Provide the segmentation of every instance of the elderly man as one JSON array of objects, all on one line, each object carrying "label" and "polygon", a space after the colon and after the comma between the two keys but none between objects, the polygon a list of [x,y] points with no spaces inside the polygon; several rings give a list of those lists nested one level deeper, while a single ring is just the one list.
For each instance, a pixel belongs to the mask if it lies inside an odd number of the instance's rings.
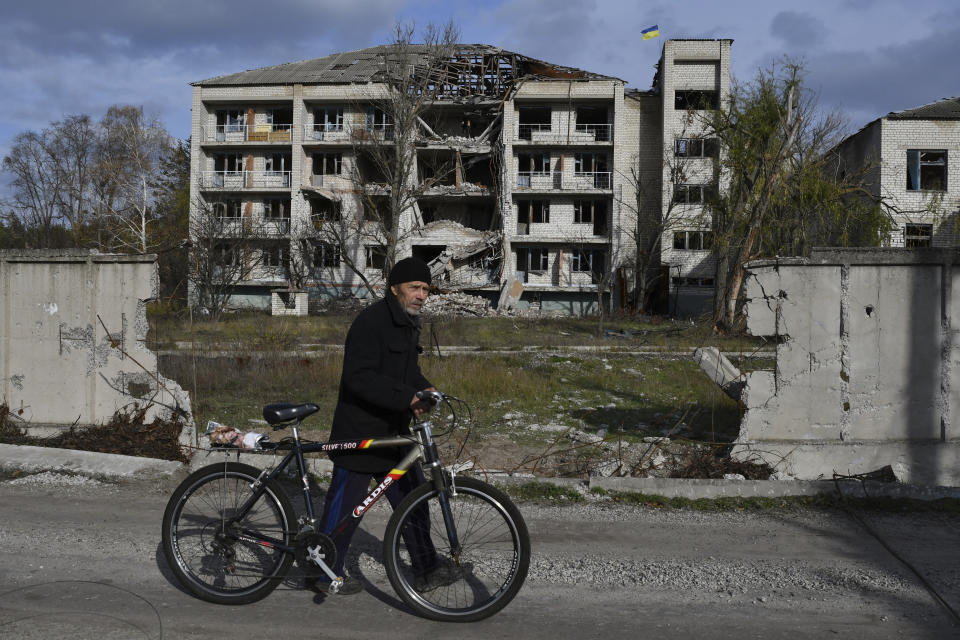
[{"label": "elderly man", "polygon": [[[419,313],[428,295],[431,279],[429,268],[422,260],[412,257],[398,261],[391,271],[384,298],[363,310],[352,323],[346,338],[342,373],[330,441],[389,437],[408,432],[411,416],[420,414],[429,407],[417,398],[417,391],[434,388],[421,372],[418,362],[420,326]],[[402,451],[392,448],[380,448],[364,452],[354,451],[330,453],[334,469],[320,525],[328,535],[366,497],[372,477],[379,483],[400,460]],[[428,538],[406,541],[415,565],[423,571],[419,583],[428,589],[444,567],[438,560],[432,541]],[[386,496],[395,508],[409,492],[424,481],[423,469],[416,465],[387,489]],[[351,516],[349,526],[336,538],[337,558],[333,571],[340,576],[344,576],[343,567],[350,541],[360,519]],[[338,594],[353,594],[363,589],[357,578],[346,576]]]}]

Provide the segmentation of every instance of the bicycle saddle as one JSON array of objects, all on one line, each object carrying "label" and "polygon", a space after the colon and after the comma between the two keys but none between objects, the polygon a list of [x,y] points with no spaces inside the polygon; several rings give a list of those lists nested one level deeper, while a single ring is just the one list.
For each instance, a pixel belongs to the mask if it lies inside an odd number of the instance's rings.
[{"label": "bicycle saddle", "polygon": [[292,403],[272,403],[263,407],[263,417],[271,425],[282,423],[298,419],[302,419],[320,410],[318,405],[311,403],[296,404]]}]

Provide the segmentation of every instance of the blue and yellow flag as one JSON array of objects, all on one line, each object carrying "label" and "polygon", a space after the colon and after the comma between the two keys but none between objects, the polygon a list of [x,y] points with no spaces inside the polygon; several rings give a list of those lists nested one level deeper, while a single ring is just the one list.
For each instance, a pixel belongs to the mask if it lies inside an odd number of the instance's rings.
[{"label": "blue and yellow flag", "polygon": [[641,32],[643,40],[651,39],[659,36],[659,32],[658,25],[653,25],[653,26],[643,30]]}]

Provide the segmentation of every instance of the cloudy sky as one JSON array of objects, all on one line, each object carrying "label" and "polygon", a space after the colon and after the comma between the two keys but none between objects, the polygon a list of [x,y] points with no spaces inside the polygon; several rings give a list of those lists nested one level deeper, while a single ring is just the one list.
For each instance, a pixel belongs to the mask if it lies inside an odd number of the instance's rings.
[{"label": "cloudy sky", "polygon": [[[733,38],[732,60],[735,79],[748,80],[759,67],[786,54],[807,61],[808,83],[820,92],[821,103],[845,113],[852,130],[889,111],[917,106],[944,97],[960,95],[960,4],[954,0],[811,0],[789,3],[776,0],[664,0],[658,3],[635,0],[373,0],[157,0],[143,4],[126,0],[22,0],[5,3],[0,12],[0,156],[7,154],[14,135],[28,129],[38,130],[69,114],[87,113],[98,119],[111,103],[135,104],[160,117],[174,137],[189,137],[190,82],[223,74],[387,43],[395,23],[414,20],[418,25],[452,19],[461,28],[463,42],[491,44],[543,60],[619,77],[635,88],[649,88],[664,39],[670,38]],[[639,31],[659,24],[660,38],[642,42]]]}]

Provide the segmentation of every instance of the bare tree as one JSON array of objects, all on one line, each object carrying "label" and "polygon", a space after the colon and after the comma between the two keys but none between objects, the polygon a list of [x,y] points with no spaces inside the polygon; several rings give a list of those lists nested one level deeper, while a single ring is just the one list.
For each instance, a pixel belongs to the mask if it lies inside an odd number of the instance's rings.
[{"label": "bare tree", "polygon": [[159,179],[163,159],[171,148],[171,137],[156,118],[145,116],[142,107],[114,105],[110,107],[101,122],[102,133],[98,150],[98,210],[109,231],[111,248],[147,254],[154,246],[150,229],[154,222],[154,193],[152,187]]},{"label": "bare tree", "polygon": [[364,126],[355,128],[352,138],[353,156],[350,175],[362,206],[361,218],[352,220],[352,227],[339,226],[336,241],[349,240],[353,245],[341,244],[344,254],[357,245],[372,244],[384,247],[383,274],[387,273],[398,258],[398,247],[420,223],[412,214],[419,198],[454,172],[454,161],[433,165],[429,171],[418,172],[416,143],[430,128],[422,118],[443,86],[436,81],[435,72],[455,53],[459,32],[452,22],[442,27],[428,25],[422,34],[424,43],[413,43],[414,25],[396,25],[394,42],[384,49],[381,91],[368,97],[363,105],[357,105],[356,111],[364,113]]},{"label": "bare tree", "polygon": [[197,201],[190,219],[190,253],[187,276],[191,289],[192,305],[208,313],[211,319],[216,320],[228,306],[238,284],[254,275],[254,271],[263,265],[268,254],[263,242],[267,235],[261,225],[248,216],[233,217],[221,202],[207,202]]},{"label": "bare tree", "polygon": [[66,242],[75,246],[83,246],[83,234],[88,212],[90,156],[95,134],[87,115],[69,116],[38,133],[29,131],[16,135],[10,152],[3,160],[3,170],[12,175],[13,192],[9,206],[28,231],[27,244],[38,247],[60,246]]}]

